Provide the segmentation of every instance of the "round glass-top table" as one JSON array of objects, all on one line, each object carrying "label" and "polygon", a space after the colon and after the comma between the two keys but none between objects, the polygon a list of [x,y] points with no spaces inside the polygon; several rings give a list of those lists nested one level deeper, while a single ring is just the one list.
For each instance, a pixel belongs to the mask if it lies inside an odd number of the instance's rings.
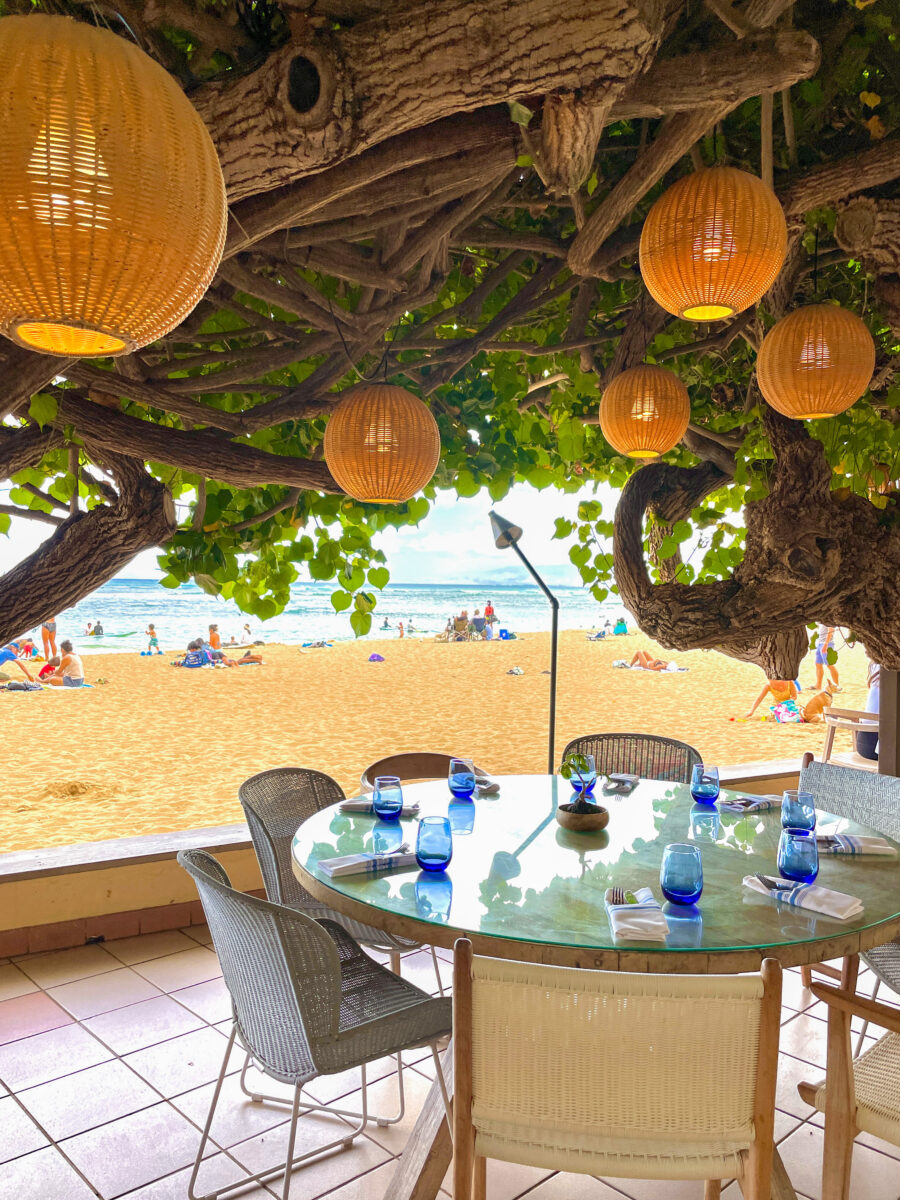
[{"label": "round glass-top table", "polygon": [[[777,876],[776,853],[781,828],[779,808],[747,815],[694,804],[687,785],[642,780],[631,796],[603,796],[598,785],[596,800],[610,810],[609,827],[600,833],[578,834],[563,830],[554,818],[557,805],[573,799],[568,782],[557,776],[500,776],[500,794],[466,803],[453,802],[445,781],[404,785],[405,803],[419,802],[420,815],[449,815],[454,828],[452,860],[445,874],[421,873],[417,867],[388,874],[327,877],[317,865],[321,858],[394,847],[403,839],[415,849],[416,817],[387,824],[370,815],[340,813],[338,806],[325,809],[302,824],[293,842],[293,866],[298,879],[317,899],[366,924],[429,944],[450,947],[460,935],[470,937],[476,953],[571,966],[650,971],[731,973],[757,969],[764,957],[778,958],[784,966],[809,964],[857,952],[888,941],[900,932],[900,857],[822,855],[817,883],[860,898],[865,911],[845,921],[786,905],[742,887],[742,877],[759,872]],[[704,892],[694,907],[663,904],[671,931],[665,943],[614,940],[604,906],[604,892],[613,884],[632,891],[646,884],[660,899],[659,868],[666,844],[689,841],[702,849]],[[879,831],[819,812],[819,829],[863,835]]]}]

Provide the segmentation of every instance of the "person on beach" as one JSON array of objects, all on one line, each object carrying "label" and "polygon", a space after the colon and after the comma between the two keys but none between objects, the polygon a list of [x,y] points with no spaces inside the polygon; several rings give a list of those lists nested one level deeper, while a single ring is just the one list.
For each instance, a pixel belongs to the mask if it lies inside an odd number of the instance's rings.
[{"label": "person on beach", "polygon": [[402,639],[404,636],[404,625],[401,619],[398,623],[399,638]]},{"label": "person on beach", "polygon": [[38,651],[30,636],[25,638],[21,644],[21,648],[19,653],[19,657],[28,660],[38,656]]},{"label": "person on beach", "polygon": [[0,666],[8,662],[15,663],[24,674],[30,682],[34,682],[33,677],[23,663],[19,660],[20,644],[16,642],[12,642],[0,649]]},{"label": "person on beach", "polygon": [[56,640],[56,617],[44,622],[41,627],[41,632],[44,654],[44,658],[48,660],[57,653]]},{"label": "person on beach", "polygon": [[209,635],[208,640],[209,647],[213,650],[221,650],[221,637],[218,631],[218,624],[211,624],[208,628]]},{"label": "person on beach", "polygon": [[627,623],[623,615],[617,619],[617,620],[613,630],[613,635],[626,635],[628,631]]},{"label": "person on beach", "polygon": [[476,609],[470,625],[470,631],[479,637],[483,637],[486,623],[487,617],[481,615],[480,609]]},{"label": "person on beach", "polygon": [[204,647],[203,643],[200,639],[196,639],[188,644],[186,652],[179,664],[183,667],[194,669],[205,667],[212,664],[213,659],[211,653]]},{"label": "person on beach", "polygon": [[[868,690],[865,711],[874,714],[880,714],[880,665],[870,659],[867,674],[867,686]],[[878,755],[879,730],[867,730],[856,733],[855,742],[857,752],[863,757],[872,761],[878,761]]]},{"label": "person on beach", "polygon": [[48,676],[54,675],[55,671],[60,665],[60,660],[59,656],[54,656],[42,667],[38,674],[38,680],[46,680]]},{"label": "person on beach", "polygon": [[240,637],[240,643],[243,645],[248,645],[252,644],[252,633],[249,624],[245,623],[243,626]]},{"label": "person on beach", "polygon": [[817,637],[815,651],[815,669],[816,675],[814,689],[817,693],[822,689],[824,672],[827,667],[832,683],[831,692],[838,692],[842,690],[839,686],[839,678],[835,664],[828,661],[828,653],[830,649],[836,653],[833,644],[836,627],[829,627],[820,622],[817,629]]},{"label": "person on beach", "polygon": [[162,654],[159,644],[159,640],[153,623],[149,623],[148,628],[145,632],[148,637],[148,644],[147,653],[152,655],[155,649],[157,654]]},{"label": "person on beach", "polygon": [[488,621],[485,625],[483,635],[484,641],[489,641],[493,640],[494,636],[492,623]]},{"label": "person on beach", "polygon": [[493,603],[490,599],[485,606],[484,611],[484,617],[487,622],[491,622],[495,615]]},{"label": "person on beach", "polygon": [[646,670],[655,671],[666,671],[669,667],[669,661],[656,658],[647,651],[639,650],[635,652],[631,661],[628,665],[632,668],[638,666]]},{"label": "person on beach", "polygon": [[754,714],[759,705],[763,702],[767,695],[771,695],[773,706],[790,700],[797,701],[798,691],[793,681],[777,680],[768,680],[751,708],[744,718],[749,720]]},{"label": "person on beach", "polygon": [[79,655],[75,653],[71,641],[67,640],[61,642],[60,647],[62,654],[59,664],[52,676],[48,677],[47,681],[51,686],[74,687],[83,687],[85,680],[85,675],[82,661]]}]

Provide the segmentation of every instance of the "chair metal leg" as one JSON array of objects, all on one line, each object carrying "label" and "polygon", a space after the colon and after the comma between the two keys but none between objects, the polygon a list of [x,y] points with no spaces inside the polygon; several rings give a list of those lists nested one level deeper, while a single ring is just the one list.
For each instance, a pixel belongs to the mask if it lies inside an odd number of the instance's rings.
[{"label": "chair metal leg", "polygon": [[[858,1058],[861,1052],[869,1023],[868,1020],[864,1020],[863,1024],[857,1039],[853,1057]],[[881,981],[877,976],[871,995],[870,999],[875,1000],[879,991]]]},{"label": "chair metal leg", "polygon": [[[399,1106],[395,1115],[385,1116],[368,1114],[367,1103],[367,1088],[365,1066],[361,1067],[362,1081],[363,1112],[339,1108],[331,1104],[321,1104],[301,1099],[300,1108],[300,1116],[316,1112],[358,1120],[366,1113],[366,1122],[374,1120],[380,1128],[401,1122],[405,1114],[405,1090],[401,1054],[395,1056],[397,1061]],[[253,1065],[251,1056],[247,1055],[240,1076],[239,1083],[242,1093],[255,1104],[269,1103],[277,1105],[290,1106],[294,1103],[292,1098],[251,1090],[246,1083],[246,1074],[249,1067]]]},{"label": "chair metal leg", "polygon": [[441,1094],[447,1119],[448,1125],[452,1133],[453,1125],[453,1118],[452,1107],[447,1088],[446,1081],[439,1053],[435,1044],[431,1043],[430,1049],[436,1066],[436,1078]]},{"label": "chair metal leg", "polygon": [[208,1197],[198,1197],[194,1190],[208,1140],[214,1115],[225,1078],[227,1065],[236,1036],[236,1027],[233,1023],[231,1030],[222,1063],[215,1087],[206,1121],[203,1129],[197,1154],[188,1185],[188,1194],[189,1200],[208,1200]]},{"label": "chair metal leg", "polygon": [[300,1086],[295,1086],[292,1108],[284,1175],[284,1183],[282,1200],[289,1200],[292,1172],[291,1168],[293,1160],[300,1103]]},{"label": "chair metal leg", "polygon": [[434,946],[429,946],[430,950],[439,991],[439,995],[443,998],[445,994],[440,972],[439,963]]}]

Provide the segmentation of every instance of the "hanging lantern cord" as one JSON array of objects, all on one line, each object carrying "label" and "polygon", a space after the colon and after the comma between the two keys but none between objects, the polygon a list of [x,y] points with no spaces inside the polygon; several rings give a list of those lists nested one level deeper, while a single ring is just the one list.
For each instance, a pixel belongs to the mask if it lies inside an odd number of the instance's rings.
[{"label": "hanging lantern cord", "polygon": [[817,298],[818,284],[818,252],[819,230],[817,223],[814,233],[814,255],[813,276],[814,298]]},{"label": "hanging lantern cord", "polygon": [[357,376],[360,382],[371,382],[377,378],[379,374],[383,374],[384,381],[387,382],[387,368],[390,343],[386,342],[383,354],[371,374],[366,375],[360,371],[351,355],[335,312],[330,297],[326,297],[329,310],[348,363]]}]

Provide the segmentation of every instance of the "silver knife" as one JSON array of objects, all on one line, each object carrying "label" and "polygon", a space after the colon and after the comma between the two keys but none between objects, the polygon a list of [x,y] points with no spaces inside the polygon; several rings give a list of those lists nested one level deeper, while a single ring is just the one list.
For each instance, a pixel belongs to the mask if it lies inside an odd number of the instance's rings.
[{"label": "silver knife", "polygon": [[799,887],[804,886],[800,881],[789,883],[783,883],[756,872],[756,878],[769,890],[775,892],[781,892],[792,891]]}]

